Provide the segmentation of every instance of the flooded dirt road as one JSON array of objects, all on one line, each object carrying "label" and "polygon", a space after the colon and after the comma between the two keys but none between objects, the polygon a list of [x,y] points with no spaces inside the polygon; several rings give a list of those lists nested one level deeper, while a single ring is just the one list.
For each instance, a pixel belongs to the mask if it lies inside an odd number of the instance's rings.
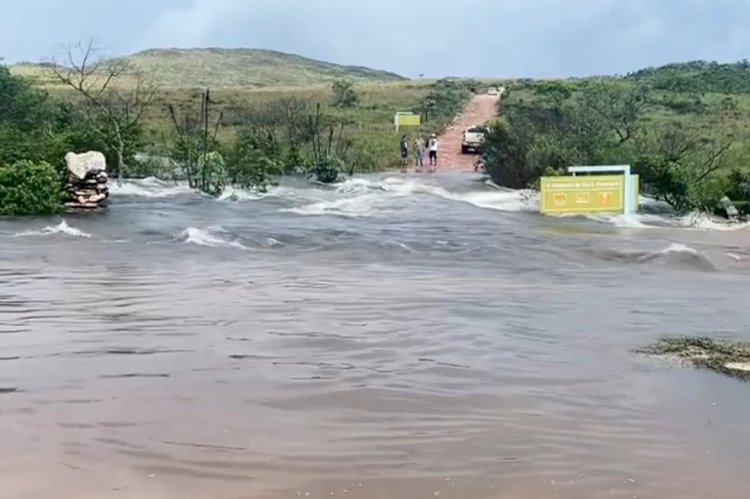
[{"label": "flooded dirt road", "polygon": [[477,125],[482,125],[491,120],[497,115],[497,108],[500,98],[499,96],[481,94],[473,97],[468,103],[463,113],[459,115],[440,137],[439,169],[444,170],[472,171],[478,158],[477,154],[461,154],[462,133],[468,128]]},{"label": "flooded dirt road", "polygon": [[750,401],[748,384],[632,353],[667,333],[750,339],[750,314],[746,305],[750,263],[747,226],[724,227],[706,219],[653,213],[633,217],[548,218],[540,216],[533,193],[495,189],[470,172],[439,172],[434,175],[377,175],[358,177],[330,189],[290,179],[265,194],[229,190],[217,201],[180,186],[149,180],[113,185],[112,208],[104,215],[0,221],[0,497],[76,499],[236,498],[409,498],[514,499],[647,498],[670,499],[738,498],[750,496]]}]

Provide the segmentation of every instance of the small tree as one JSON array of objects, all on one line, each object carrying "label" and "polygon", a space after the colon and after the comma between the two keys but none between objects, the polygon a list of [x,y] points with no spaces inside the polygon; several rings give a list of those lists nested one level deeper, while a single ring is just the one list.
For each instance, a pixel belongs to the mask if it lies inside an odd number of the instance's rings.
[{"label": "small tree", "polygon": [[337,80],[332,83],[332,88],[334,95],[334,105],[340,107],[354,107],[358,102],[359,98],[353,87],[353,82],[346,80]]},{"label": "small tree", "polygon": [[232,117],[238,126],[238,140],[248,143],[247,137],[252,139],[252,148],[260,151],[267,157],[275,162],[283,164],[285,171],[291,172],[302,166],[303,162],[301,154],[303,148],[312,141],[312,136],[308,126],[308,116],[311,111],[311,105],[308,101],[298,97],[284,97],[267,102],[261,103],[245,109],[237,110]]},{"label": "small tree", "polygon": [[583,108],[600,118],[616,135],[621,145],[631,139],[638,128],[643,110],[649,100],[649,88],[643,85],[620,85],[595,81],[585,86],[580,93],[580,103]]},{"label": "small tree", "polygon": [[711,188],[711,183],[719,169],[725,165],[724,158],[733,145],[733,137],[729,135],[721,137],[704,137],[689,131],[675,123],[643,133],[637,137],[637,149],[640,153],[633,165],[635,172],[640,175],[644,191],[682,211],[698,208],[714,209],[724,193]]},{"label": "small tree", "polygon": [[266,155],[249,128],[239,129],[233,148],[228,158],[227,170],[229,183],[235,186],[246,189],[251,188],[265,191],[271,182],[271,177],[282,174],[282,169],[278,162]]},{"label": "small tree", "polygon": [[180,118],[173,104],[169,104],[167,108],[172,122],[174,135],[172,156],[181,166],[187,178],[190,187],[213,195],[217,189],[218,181],[216,176],[218,171],[226,172],[223,158],[219,159],[215,154],[219,147],[216,137],[223,118],[224,113],[220,112],[214,123],[211,111],[212,102],[210,89],[200,93],[200,109],[198,113],[187,112]]},{"label": "small tree", "polygon": [[49,65],[52,76],[58,81],[75,91],[81,99],[81,108],[89,125],[108,147],[108,152],[116,157],[116,165],[112,172],[113,176],[117,176],[124,170],[126,157],[133,153],[139,139],[144,114],[154,101],[157,90],[143,72],[138,70],[124,60],[102,58],[92,40],[85,44],[79,43],[71,47],[64,47],[62,51],[64,60],[62,64],[53,59]]}]

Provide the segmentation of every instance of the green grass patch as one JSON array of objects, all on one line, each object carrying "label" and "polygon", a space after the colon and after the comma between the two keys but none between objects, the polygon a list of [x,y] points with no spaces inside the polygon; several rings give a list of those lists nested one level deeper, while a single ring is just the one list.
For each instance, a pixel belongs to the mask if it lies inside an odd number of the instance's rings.
[{"label": "green grass patch", "polygon": [[638,349],[637,353],[658,356],[670,357],[697,367],[706,369],[745,381],[750,381],[750,342],[722,340],[718,340],[704,337],[666,337],[654,344]]}]

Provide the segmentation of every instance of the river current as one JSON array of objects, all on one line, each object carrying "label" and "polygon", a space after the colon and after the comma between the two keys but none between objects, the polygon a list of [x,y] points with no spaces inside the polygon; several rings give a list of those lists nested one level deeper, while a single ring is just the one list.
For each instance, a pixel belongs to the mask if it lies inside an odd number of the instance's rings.
[{"label": "river current", "polygon": [[288,178],[265,194],[229,190],[217,201],[180,186],[149,179],[115,184],[107,213],[0,221],[0,498],[410,498],[525,499],[636,498],[750,498],[750,385],[632,352],[664,335],[683,334],[749,339],[750,227],[727,226],[699,216],[679,217],[650,201],[637,216],[542,217],[533,193],[501,190],[472,173],[359,176],[333,188]]}]

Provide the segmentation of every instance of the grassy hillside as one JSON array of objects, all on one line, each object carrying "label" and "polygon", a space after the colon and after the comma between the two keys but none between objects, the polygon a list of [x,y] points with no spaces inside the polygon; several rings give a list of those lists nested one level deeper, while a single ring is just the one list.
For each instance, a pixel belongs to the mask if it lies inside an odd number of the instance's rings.
[{"label": "grassy hillside", "polygon": [[[329,82],[342,78],[358,82],[384,82],[405,80],[401,76],[389,72],[357,66],[346,66],[315,60],[292,54],[267,50],[243,49],[150,49],[123,58],[136,68],[144,71],[162,88],[254,88],[288,86],[304,86]],[[33,78],[45,84],[50,84],[43,65],[24,63],[12,67],[13,72],[20,76]]]}]

